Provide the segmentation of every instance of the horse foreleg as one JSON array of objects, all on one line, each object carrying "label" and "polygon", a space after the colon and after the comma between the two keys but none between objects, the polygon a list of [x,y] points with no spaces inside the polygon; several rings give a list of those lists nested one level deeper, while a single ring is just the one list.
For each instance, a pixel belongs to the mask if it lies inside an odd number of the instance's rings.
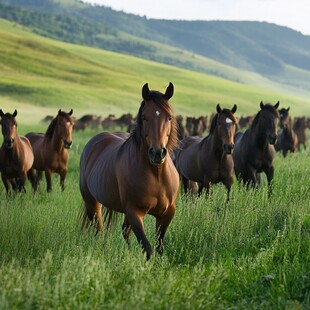
[{"label": "horse foreleg", "polygon": [[185,195],[186,194],[188,193],[189,185],[189,180],[182,175],[182,180],[184,191]]},{"label": "horse foreleg", "polygon": [[63,192],[65,188],[64,183],[66,176],[67,172],[68,171],[64,170],[60,173],[60,183],[61,189]]},{"label": "horse foreleg", "polygon": [[125,215],[136,236],[137,240],[142,247],[144,252],[146,253],[146,257],[148,261],[149,260],[152,254],[152,248],[149,242],[146,237],[144,229],[143,220],[145,213],[140,210],[136,208],[131,206],[127,206]]},{"label": "horse foreleg", "polygon": [[129,238],[131,230],[131,225],[130,225],[128,220],[126,216],[125,215],[124,221],[122,227],[122,233],[125,240],[128,245],[129,247],[130,245],[130,240]]},{"label": "horse foreleg", "polygon": [[268,197],[270,198],[272,194],[272,186],[274,174],[274,167],[272,166],[268,168],[269,169],[265,171],[267,177],[268,185]]},{"label": "horse foreleg", "polygon": [[47,185],[47,192],[51,192],[52,191],[52,187],[51,172],[47,170],[45,172],[45,177]]},{"label": "horse foreleg", "polygon": [[162,216],[156,218],[156,235],[157,239],[156,250],[159,255],[163,255],[163,242],[167,229],[173,218],[176,210],[176,208],[175,204],[172,204]]},{"label": "horse foreleg", "polygon": [[24,172],[20,174],[18,184],[18,190],[19,192],[23,191],[25,194],[26,192],[25,185],[24,187],[27,177],[27,176],[26,172]]},{"label": "horse foreleg", "polygon": [[27,175],[32,187],[32,188],[35,193],[36,189],[36,178],[35,171],[32,167],[28,172]]},{"label": "horse foreleg", "polygon": [[36,192],[40,182],[41,182],[43,175],[43,171],[36,171],[35,183],[34,192]]},{"label": "horse foreleg", "polygon": [[9,194],[9,185],[10,183],[7,177],[3,174],[2,175],[2,180],[6,190],[7,194]]}]

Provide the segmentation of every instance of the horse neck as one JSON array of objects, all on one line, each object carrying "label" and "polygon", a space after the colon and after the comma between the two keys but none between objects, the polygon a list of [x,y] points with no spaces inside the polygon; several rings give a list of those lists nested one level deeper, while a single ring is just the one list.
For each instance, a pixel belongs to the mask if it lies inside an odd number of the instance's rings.
[{"label": "horse neck", "polygon": [[251,138],[254,143],[257,147],[262,149],[267,147],[268,145],[268,141],[267,136],[265,133],[265,132],[264,128],[261,128],[261,124],[258,122],[255,127],[250,127],[251,133]]},{"label": "horse neck", "polygon": [[215,129],[214,133],[210,134],[205,138],[202,141],[203,149],[204,151],[209,153],[210,152],[216,156],[217,157],[222,157],[224,153],[223,148],[223,144],[219,136],[216,132],[216,130]]},{"label": "horse neck", "polygon": [[52,149],[56,151],[60,151],[66,148],[64,148],[64,143],[62,139],[57,132],[56,129],[55,129],[51,138],[51,143]]}]

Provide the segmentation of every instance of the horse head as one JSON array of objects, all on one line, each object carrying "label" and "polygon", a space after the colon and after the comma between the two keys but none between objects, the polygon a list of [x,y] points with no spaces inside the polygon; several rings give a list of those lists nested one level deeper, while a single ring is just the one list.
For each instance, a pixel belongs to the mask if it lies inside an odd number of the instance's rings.
[{"label": "horse head", "polygon": [[71,116],[73,112],[72,108],[68,113],[65,112],[60,110],[58,111],[56,127],[58,132],[58,134],[61,138],[63,142],[66,149],[70,149],[72,145],[72,132],[73,124],[74,122],[72,117]]},{"label": "horse head", "polygon": [[260,114],[260,127],[263,132],[265,132],[266,137],[269,144],[273,145],[275,144],[278,137],[277,130],[279,119],[279,114],[278,110],[279,104],[279,100],[275,105],[265,104],[261,101],[260,106],[261,109]]},{"label": "horse head", "polygon": [[13,114],[8,113],[4,113],[2,112],[4,111],[0,110],[1,123],[2,129],[3,139],[4,137],[3,143],[4,147],[8,149],[12,149],[17,135],[17,123],[15,118],[17,115],[17,110],[15,110]]},{"label": "horse head", "polygon": [[280,120],[279,119],[280,123],[278,124],[280,124],[280,128],[284,129],[289,127],[291,122],[291,120],[289,114],[290,107],[286,108],[288,109],[283,108],[279,110]]},{"label": "horse head", "polygon": [[150,91],[147,82],[142,89],[142,96],[143,100],[140,107],[137,119],[137,126],[134,132],[134,135],[138,143],[142,142],[146,147],[149,161],[152,165],[159,165],[163,164],[169,151],[171,151],[175,146],[177,141],[176,122],[172,109],[169,103],[169,99],[173,96],[174,91],[174,87],[172,83],[169,84],[164,94],[157,91]]},{"label": "horse head", "polygon": [[232,154],[234,149],[234,136],[236,131],[237,121],[236,117],[234,115],[237,109],[237,105],[235,104],[232,109],[221,109],[219,103],[216,108],[217,109],[217,113],[214,117],[211,124],[210,133],[216,135],[220,140],[222,144],[223,150],[225,154]]}]

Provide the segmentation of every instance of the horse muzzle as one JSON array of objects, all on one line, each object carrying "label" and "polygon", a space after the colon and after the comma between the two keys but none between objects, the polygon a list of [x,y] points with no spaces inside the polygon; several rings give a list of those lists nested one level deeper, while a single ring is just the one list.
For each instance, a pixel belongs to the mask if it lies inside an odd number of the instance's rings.
[{"label": "horse muzzle", "polygon": [[232,144],[223,144],[223,149],[225,154],[232,154],[235,146],[232,142]]},{"label": "horse muzzle", "polygon": [[10,149],[12,149],[14,145],[14,139],[12,138],[8,139],[5,139],[3,143],[5,148]]},{"label": "horse muzzle", "polygon": [[277,134],[273,135],[268,135],[268,140],[269,144],[274,145],[276,143],[278,136]]},{"label": "horse muzzle", "polygon": [[66,149],[70,149],[72,145],[72,141],[68,142],[70,141],[64,140],[64,146]]},{"label": "horse muzzle", "polygon": [[164,148],[159,149],[156,149],[152,147],[150,147],[148,151],[148,156],[149,160],[152,165],[159,165],[163,164],[164,160],[165,160],[167,153],[167,149],[163,147]]}]

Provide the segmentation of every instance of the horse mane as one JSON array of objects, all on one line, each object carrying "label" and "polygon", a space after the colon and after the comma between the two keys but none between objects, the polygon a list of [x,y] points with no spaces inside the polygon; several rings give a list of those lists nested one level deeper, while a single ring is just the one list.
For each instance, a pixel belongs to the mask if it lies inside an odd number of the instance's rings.
[{"label": "horse mane", "polygon": [[68,121],[72,122],[72,118],[71,117],[68,113],[61,111],[51,122],[49,125],[45,134],[45,136],[47,139],[51,139],[55,130],[56,125],[58,117],[60,116],[65,117]]},{"label": "horse mane", "polygon": [[[162,109],[168,114],[172,116],[171,123],[171,131],[168,143],[167,148],[170,154],[173,150],[177,148],[178,143],[177,128],[177,122],[176,117],[173,113],[172,108],[168,100],[165,100],[162,93],[157,91],[150,91],[149,101],[153,101],[158,107]],[[145,102],[143,99],[140,106],[137,117],[136,126],[132,132],[131,136],[136,145],[140,146],[142,142],[142,130],[143,124],[142,115]]]},{"label": "horse mane", "polygon": [[256,127],[259,121],[260,116],[262,111],[267,111],[274,115],[274,116],[279,117],[279,113],[277,109],[275,109],[273,105],[269,104],[265,104],[262,110],[259,111],[254,118],[253,123],[252,121],[251,127],[254,128]]},{"label": "horse mane", "polygon": [[[220,112],[226,115],[229,118],[237,125],[238,122],[236,117],[235,116],[231,111],[232,110],[226,109],[224,109]],[[215,129],[216,127],[218,116],[219,114],[217,113],[212,119],[210,127],[209,134],[214,134]]]}]

